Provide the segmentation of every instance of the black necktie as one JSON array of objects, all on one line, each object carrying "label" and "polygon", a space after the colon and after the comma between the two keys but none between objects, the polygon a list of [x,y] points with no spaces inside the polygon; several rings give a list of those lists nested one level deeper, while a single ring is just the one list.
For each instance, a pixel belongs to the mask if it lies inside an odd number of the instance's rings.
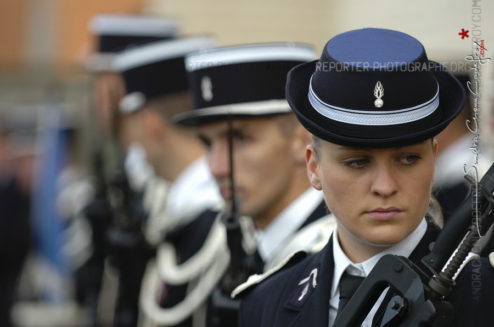
[{"label": "black necktie", "polygon": [[344,307],[355,292],[361,283],[364,279],[364,277],[355,276],[348,274],[346,271],[342,276],[340,281],[339,288],[340,295],[337,313],[337,317],[339,315]]}]

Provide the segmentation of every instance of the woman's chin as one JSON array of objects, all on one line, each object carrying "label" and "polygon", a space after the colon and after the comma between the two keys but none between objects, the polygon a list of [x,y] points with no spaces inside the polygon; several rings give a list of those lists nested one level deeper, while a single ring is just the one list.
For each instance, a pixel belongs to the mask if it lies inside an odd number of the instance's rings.
[{"label": "woman's chin", "polygon": [[371,246],[376,247],[380,247],[387,248],[392,246],[396,244],[402,240],[407,236],[406,233],[401,232],[397,231],[390,231],[388,232],[380,232],[373,235],[366,235],[362,238],[364,242]]}]

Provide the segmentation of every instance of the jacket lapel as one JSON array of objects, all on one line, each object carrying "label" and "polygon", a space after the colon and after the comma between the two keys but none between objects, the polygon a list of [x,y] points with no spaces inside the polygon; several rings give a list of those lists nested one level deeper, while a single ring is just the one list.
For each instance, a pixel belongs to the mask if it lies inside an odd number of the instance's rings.
[{"label": "jacket lapel", "polygon": [[304,327],[308,326],[315,327],[327,327],[328,323],[329,303],[329,298],[334,266],[332,247],[332,240],[330,240],[322,251],[314,255],[314,259],[303,271],[299,277],[294,289],[289,292],[283,308],[283,315],[292,316],[288,321],[292,323],[286,326],[295,327]]}]

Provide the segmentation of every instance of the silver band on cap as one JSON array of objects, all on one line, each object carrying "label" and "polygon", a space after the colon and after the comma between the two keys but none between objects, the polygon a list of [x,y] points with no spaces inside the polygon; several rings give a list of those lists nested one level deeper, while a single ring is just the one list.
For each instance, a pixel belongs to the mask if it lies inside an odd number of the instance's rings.
[{"label": "silver band on cap", "polygon": [[310,103],[315,110],[320,114],[328,118],[339,122],[357,125],[370,126],[376,126],[395,125],[408,123],[416,121],[426,117],[433,113],[439,107],[439,85],[437,85],[437,90],[434,96],[430,100],[416,106],[397,110],[387,111],[378,111],[371,109],[367,111],[344,108],[331,105],[324,102],[316,95],[312,87],[312,76],[309,87],[308,98]]},{"label": "silver band on cap", "polygon": [[124,51],[116,57],[113,64],[116,71],[126,71],[134,68],[139,67],[156,62],[167,60],[184,56],[191,52],[213,47],[216,43],[215,39],[208,37],[190,37],[178,39],[159,41],[151,43]]},{"label": "silver band on cap", "polygon": [[255,116],[275,114],[283,114],[292,112],[288,102],[284,99],[274,99],[272,100],[267,100],[223,105],[198,109],[188,112],[178,114],[173,117],[174,121],[179,123],[184,120],[192,118],[198,118],[230,114],[231,115],[250,115]]},{"label": "silver band on cap", "polygon": [[274,43],[272,44],[262,44],[244,45],[221,48],[209,49],[192,53],[186,56],[186,70],[190,72],[207,68],[235,64],[249,63],[265,61],[310,61],[315,59],[315,53],[313,48],[305,44],[289,43]]},{"label": "silver band on cap", "polygon": [[157,36],[155,37],[170,36],[176,34],[179,28],[179,24],[176,20],[143,15],[106,14],[100,14],[93,17],[89,23],[89,28],[92,33],[99,35],[111,35],[134,36]]}]

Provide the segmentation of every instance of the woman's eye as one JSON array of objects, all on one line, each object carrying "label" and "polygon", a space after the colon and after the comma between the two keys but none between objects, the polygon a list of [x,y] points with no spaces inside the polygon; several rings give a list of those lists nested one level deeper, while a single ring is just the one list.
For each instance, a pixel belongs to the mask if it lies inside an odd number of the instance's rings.
[{"label": "woman's eye", "polygon": [[420,155],[410,154],[409,155],[405,155],[401,157],[400,158],[400,162],[405,165],[410,165],[414,163],[420,159]]},{"label": "woman's eye", "polygon": [[370,160],[366,158],[361,158],[363,159],[354,159],[345,161],[344,164],[349,167],[354,168],[362,168],[367,164],[368,164]]}]

